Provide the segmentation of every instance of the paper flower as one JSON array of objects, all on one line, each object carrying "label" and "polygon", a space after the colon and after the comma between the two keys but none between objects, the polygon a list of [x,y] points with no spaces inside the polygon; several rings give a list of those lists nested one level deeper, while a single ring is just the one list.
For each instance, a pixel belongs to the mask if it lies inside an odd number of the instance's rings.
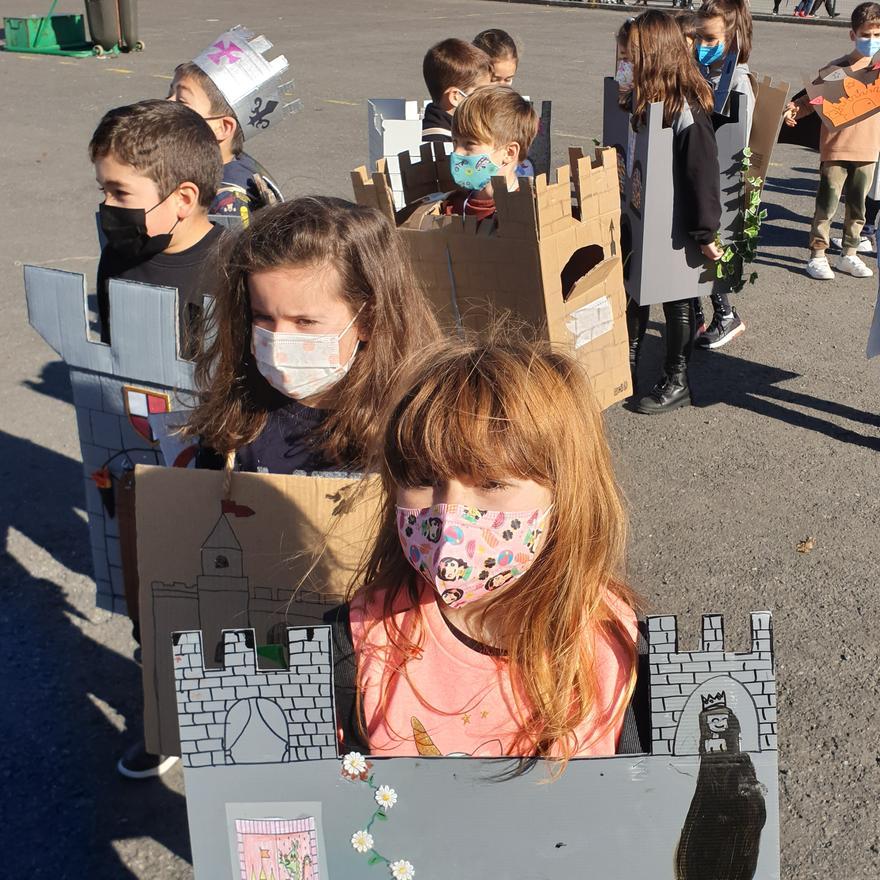
[{"label": "paper flower", "polygon": [[397,860],[389,864],[391,875],[395,880],[413,880],[415,873],[414,865],[405,860]]},{"label": "paper flower", "polygon": [[374,844],[374,840],[371,834],[365,830],[358,830],[353,835],[351,839],[352,846],[358,853],[365,853],[371,850]]},{"label": "paper flower", "polygon": [[342,774],[345,777],[353,781],[361,780],[365,781],[369,775],[370,763],[364,756],[357,752],[352,752],[345,755],[343,759]]},{"label": "paper flower", "polygon": [[386,812],[396,804],[398,797],[396,791],[387,785],[382,785],[375,791],[375,802]]}]

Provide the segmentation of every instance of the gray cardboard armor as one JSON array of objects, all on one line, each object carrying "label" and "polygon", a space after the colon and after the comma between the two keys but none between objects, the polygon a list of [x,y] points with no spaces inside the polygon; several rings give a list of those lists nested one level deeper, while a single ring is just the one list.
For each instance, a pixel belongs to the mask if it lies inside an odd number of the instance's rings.
[{"label": "gray cardboard armor", "polygon": [[[110,279],[109,288],[112,345],[103,343],[91,332],[86,282],[81,274],[33,266],[23,267],[29,322],[69,367],[79,437],[98,607],[120,613],[131,611],[126,588],[132,581],[122,565],[128,538],[121,528],[120,504],[113,502],[113,480],[119,488],[122,477],[138,464],[163,464],[162,453],[149,425],[149,414],[187,409],[194,384],[193,364],[179,357],[177,290],[118,279]],[[107,467],[109,486],[99,487],[94,477]]]},{"label": "gray cardboard armor", "polygon": [[[571,760],[558,780],[550,781],[552,766],[540,761],[527,772],[509,779],[498,778],[515,767],[513,760],[442,755],[421,723],[411,725],[415,757],[374,758],[366,780],[344,778],[336,751],[334,666],[330,628],[319,625],[287,631],[289,667],[267,671],[257,669],[253,630],[224,633],[224,669],[205,669],[201,632],[177,633],[172,647],[190,834],[195,880],[271,877],[330,880],[389,877],[389,862],[408,861],[419,880],[492,878],[496,880],[633,880],[644,877],[665,880],[779,880],[779,837],[775,673],[772,622],[768,611],[751,614],[751,650],[743,654],[724,649],[724,620],[718,615],[704,615],[701,642],[691,651],[679,647],[675,616],[652,617],[646,622],[649,647],[651,753]],[[376,820],[378,786],[391,786],[398,800]],[[372,840],[364,852],[355,851],[352,835],[369,827]],[[278,870],[296,856],[295,870]],[[399,866],[397,876],[412,877],[410,870]]]},{"label": "gray cardboard armor", "polygon": [[701,295],[701,276],[708,275],[703,254],[688,232],[676,199],[673,178],[673,130],[662,126],[663,108],[661,104],[650,105],[645,125],[631,136],[630,114],[618,105],[618,84],[610,77],[605,79],[603,143],[617,151],[619,180],[621,188],[621,236],[624,264],[624,283],[627,295],[642,306]]}]

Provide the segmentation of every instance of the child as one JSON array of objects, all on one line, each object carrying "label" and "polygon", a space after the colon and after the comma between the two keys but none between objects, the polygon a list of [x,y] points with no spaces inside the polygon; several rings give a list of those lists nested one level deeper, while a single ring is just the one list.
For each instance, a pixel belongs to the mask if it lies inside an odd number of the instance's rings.
[{"label": "child", "polygon": [[675,13],[676,21],[685,39],[689,51],[693,52],[694,46],[700,35],[697,13],[692,9],[682,9]]},{"label": "child", "polygon": [[244,138],[240,123],[220,89],[206,72],[193,62],[187,62],[176,67],[168,96],[169,100],[186,104],[208,121],[220,147],[223,164],[222,180],[209,212],[215,215],[239,215],[246,225],[252,212],[268,204],[283,200],[282,194],[259,163],[244,151]]},{"label": "child", "polygon": [[636,622],[633,593],[622,582],[625,521],[601,418],[587,378],[569,356],[518,339],[484,344],[450,343],[421,358],[385,429],[379,466],[385,490],[385,507],[373,552],[364,570],[364,582],[349,604],[365,745],[377,756],[449,755],[554,757],[564,762],[575,756],[615,754],[636,676]]},{"label": "child", "polygon": [[[810,258],[805,271],[814,279],[833,280],[835,276],[826,255],[830,240],[830,226],[837,209],[841,192],[845,192],[845,210],[842,254],[837,264],[838,269],[856,277],[871,277],[873,273],[857,254],[865,218],[866,196],[872,184],[875,164],[880,147],[880,115],[875,114],[833,132],[823,125],[820,132],[820,178],[810,238]],[[828,67],[851,66],[857,70],[869,67],[880,48],[880,4],[873,2],[858,4],[852,12],[850,36],[855,45],[849,54],[829,62]],[[814,110],[807,95],[789,104],[785,122],[791,126]]]},{"label": "child", "polygon": [[509,191],[518,188],[517,171],[538,131],[539,120],[530,103],[508,86],[494,85],[482,88],[461,104],[453,119],[452,130],[454,150],[450,157],[451,175],[458,188],[447,196],[442,207],[443,213],[476,216],[480,221],[493,217],[496,213],[492,177],[504,177]]},{"label": "child", "polygon": [[[739,95],[739,113],[744,115],[744,145],[748,146],[755,101],[755,97],[748,65],[752,39],[752,18],[745,0],[706,0],[697,12],[698,37],[694,44],[695,52],[701,72],[714,91],[718,88],[725,59],[730,52],[737,53],[737,62],[730,85],[730,91]],[[728,292],[713,292],[710,297],[713,309],[713,319],[706,329],[700,299],[695,299],[696,325],[705,328],[697,334],[696,345],[701,348],[714,350],[723,347],[745,331],[745,325],[731,304]],[[713,123],[716,130],[729,119],[722,114],[713,113]],[[728,175],[725,171],[725,180],[721,181],[723,190],[728,184]]]},{"label": "child", "polygon": [[[662,102],[664,106],[664,126],[673,129],[673,166],[670,170],[677,201],[686,212],[686,228],[709,260],[720,259],[722,252],[716,241],[720,223],[720,175],[715,138],[710,115],[713,103],[711,89],[701,77],[686,48],[684,37],[672,16],[651,10],[624,24],[618,35],[618,58],[632,63],[633,88],[623,92],[621,99],[630,111],[634,129],[644,125],[649,104]],[[694,312],[691,298],[663,302],[666,325],[666,356],[663,375],[650,394],[636,402],[636,411],[646,414],[654,414],[692,403],[687,371],[694,333]],[[634,392],[636,388],[638,360],[649,317],[649,308],[629,301],[627,315]]]},{"label": "child", "polygon": [[479,33],[473,40],[473,45],[485,52],[490,59],[492,68],[491,83],[496,83],[511,86],[518,67],[518,53],[516,43],[508,33],[500,29],[488,29]]},{"label": "child", "polygon": [[183,105],[159,100],[149,100],[111,110],[102,118],[89,143],[89,153],[104,200],[99,209],[100,223],[107,241],[98,266],[97,294],[102,341],[110,343],[110,310],[107,283],[112,277],[177,288],[179,297],[181,351],[191,354],[195,345],[194,323],[201,311],[203,296],[214,294],[216,264],[223,230],[209,221],[208,212],[220,179],[222,163],[219,147],[210,127],[197,113]]},{"label": "child", "polygon": [[237,470],[288,474],[294,471],[360,470],[381,429],[376,415],[389,390],[392,375],[400,361],[438,338],[439,331],[429,304],[415,284],[394,228],[376,211],[330,197],[308,197],[266,208],[238,235],[225,261],[225,282],[212,309],[213,340],[197,361],[196,378],[201,398],[186,431],[204,444],[197,463],[203,467],[221,467],[228,453],[235,452]]},{"label": "child", "polygon": [[432,100],[425,109],[421,139],[425,142],[452,142],[452,119],[457,107],[476,89],[490,83],[492,76],[492,62],[487,54],[473,45],[459,39],[449,38],[433,46],[426,54],[423,61],[423,76]]}]

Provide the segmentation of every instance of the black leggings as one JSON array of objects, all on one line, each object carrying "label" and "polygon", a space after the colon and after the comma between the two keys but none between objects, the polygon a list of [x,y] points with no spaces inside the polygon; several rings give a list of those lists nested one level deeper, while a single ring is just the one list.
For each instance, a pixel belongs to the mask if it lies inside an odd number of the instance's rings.
[{"label": "black leggings", "polygon": [[[666,354],[664,369],[667,375],[679,374],[685,371],[692,351],[695,326],[695,314],[692,298],[662,303],[666,325]],[[640,306],[632,300],[628,300],[626,313],[631,365],[636,363],[646,331],[650,313],[650,306]]]},{"label": "black leggings", "polygon": [[866,200],[866,211],[865,215],[866,219],[865,223],[876,228],[878,216],[880,212],[880,200],[876,200],[869,197]]}]

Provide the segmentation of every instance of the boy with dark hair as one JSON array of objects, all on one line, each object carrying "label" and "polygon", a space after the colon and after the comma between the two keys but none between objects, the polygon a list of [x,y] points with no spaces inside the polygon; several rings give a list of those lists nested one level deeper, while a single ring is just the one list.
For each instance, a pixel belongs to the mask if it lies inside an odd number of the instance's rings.
[{"label": "boy with dark hair", "polygon": [[539,128],[539,119],[530,103],[508,86],[492,85],[480,89],[460,105],[452,121],[453,152],[449,157],[452,177],[458,189],[447,195],[441,208],[444,214],[457,214],[477,217],[479,221],[492,218],[496,214],[492,177],[504,177],[509,191],[518,188],[517,168],[525,158]]},{"label": "boy with dark hair", "polygon": [[[865,221],[866,196],[871,186],[880,145],[880,114],[875,114],[845,127],[832,131],[822,124],[819,138],[820,160],[820,178],[810,238],[810,257],[806,270],[811,278],[831,281],[835,277],[826,255],[830,242],[830,229],[842,192],[846,192],[842,253],[836,268],[856,277],[871,277],[873,273],[857,254]],[[852,12],[850,38],[856,44],[849,54],[829,62],[828,68],[852,67],[856,70],[869,68],[880,51],[880,3],[866,2],[858,5]],[[815,110],[805,94],[796,101],[789,104],[785,121],[790,127]]]},{"label": "boy with dark hair", "polygon": [[107,282],[114,277],[178,289],[181,345],[185,351],[191,346],[190,328],[201,307],[203,296],[214,292],[214,281],[210,274],[216,262],[222,229],[209,221],[208,212],[220,179],[222,165],[219,148],[210,127],[198,114],[181,104],[158,100],[148,100],[109,111],[100,121],[89,144],[89,153],[104,200],[99,208],[100,222],[107,242],[99,261],[97,291],[102,340],[110,343],[110,309]]},{"label": "boy with dark hair", "polygon": [[[214,294],[223,228],[209,222],[208,211],[220,179],[222,165],[218,143],[207,122],[185,105],[161,100],[149,100],[111,110],[100,120],[89,145],[89,153],[104,200],[99,208],[100,222],[107,240],[98,267],[98,304],[103,342],[111,343],[108,281],[114,277],[178,289],[179,335],[182,356],[192,355],[198,344],[198,321],[204,296]],[[178,759],[148,754],[142,741],[129,748],[117,764],[118,771],[127,778],[140,779],[160,775]],[[133,620],[133,637],[139,642],[138,622]]]},{"label": "boy with dark hair", "polygon": [[449,38],[433,46],[426,54],[423,61],[423,76],[432,100],[426,107],[423,121],[422,138],[424,142],[452,142],[452,119],[457,107],[476,89],[489,84],[492,77],[492,62],[487,54],[472,44],[459,39]]}]

